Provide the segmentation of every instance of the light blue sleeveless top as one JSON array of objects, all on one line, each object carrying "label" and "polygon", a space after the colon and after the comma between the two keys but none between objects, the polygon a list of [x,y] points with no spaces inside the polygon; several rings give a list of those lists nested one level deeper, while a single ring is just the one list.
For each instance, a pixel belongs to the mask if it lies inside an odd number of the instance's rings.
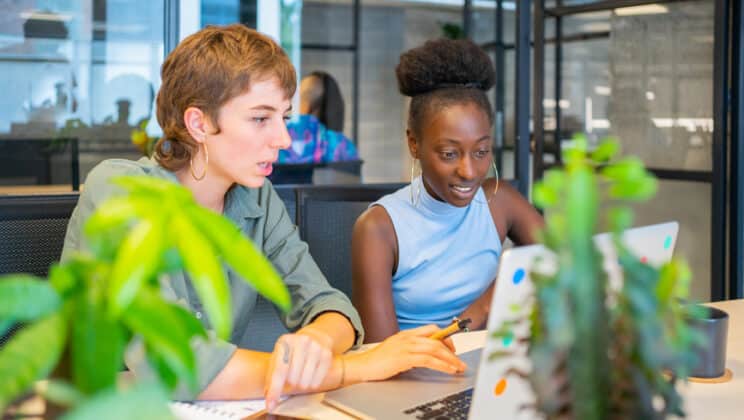
[{"label": "light blue sleeveless top", "polygon": [[[419,176],[409,185],[371,204],[382,206],[391,218],[398,239],[398,265],[392,279],[392,294],[399,326],[402,330],[432,323],[442,326],[448,325],[454,317],[460,314],[487,289],[495,278],[502,246],[483,190],[479,189],[470,205],[460,208],[435,199],[425,190]],[[412,185],[414,193],[420,189],[418,204],[414,206],[411,200]]]}]

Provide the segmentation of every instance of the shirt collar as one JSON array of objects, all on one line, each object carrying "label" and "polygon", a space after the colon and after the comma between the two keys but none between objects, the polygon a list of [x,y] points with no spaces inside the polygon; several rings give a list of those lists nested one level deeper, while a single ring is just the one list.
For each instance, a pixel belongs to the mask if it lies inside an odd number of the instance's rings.
[{"label": "shirt collar", "polygon": [[238,222],[242,219],[254,219],[264,216],[265,210],[258,204],[259,188],[248,188],[239,185],[235,185],[226,193],[225,202],[224,214],[234,221]]}]

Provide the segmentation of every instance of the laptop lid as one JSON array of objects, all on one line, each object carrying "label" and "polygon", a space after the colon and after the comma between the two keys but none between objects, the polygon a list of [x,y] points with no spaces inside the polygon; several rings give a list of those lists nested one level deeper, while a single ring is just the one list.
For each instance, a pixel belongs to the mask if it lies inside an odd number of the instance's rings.
[{"label": "laptop lid", "polygon": [[[501,340],[487,339],[481,356],[469,419],[492,419],[497,413],[501,418],[518,419],[530,419],[535,417],[534,411],[523,408],[535,399],[527,380],[508,372],[514,367],[523,372],[528,372],[530,367],[526,356],[526,343],[520,342],[514,338],[527,335],[529,326],[522,322]],[[500,330],[506,321],[514,319],[530,310],[527,302],[534,290],[529,274],[533,269],[548,273],[556,271],[554,255],[541,245],[533,245],[506,250],[502,255],[488,322],[489,333]],[[671,260],[679,228],[677,221],[626,230],[623,235],[623,241],[627,248],[643,261],[656,267]],[[612,241],[611,234],[606,233],[595,236],[595,243],[604,257],[604,268],[608,273],[610,284],[617,288],[621,285],[622,277],[615,250]],[[509,349],[509,355],[490,356]]]}]

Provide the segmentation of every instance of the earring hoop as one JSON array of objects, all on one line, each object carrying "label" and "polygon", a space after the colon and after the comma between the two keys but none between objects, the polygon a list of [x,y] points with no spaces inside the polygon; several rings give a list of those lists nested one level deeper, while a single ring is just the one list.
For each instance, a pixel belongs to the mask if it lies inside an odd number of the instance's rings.
[{"label": "earring hoop", "polygon": [[190,172],[192,176],[196,181],[200,181],[204,179],[207,173],[207,171],[209,160],[208,150],[205,141],[200,144],[203,146],[205,157],[204,167],[203,171],[200,176],[197,176],[194,170],[193,159],[193,155],[190,159]]},{"label": "earring hoop", "polygon": [[497,192],[498,192],[500,179],[499,178],[499,173],[496,165],[494,160],[492,160],[492,166],[493,168],[496,181],[496,185],[494,189],[493,194],[487,201],[489,204],[491,201],[495,196]]},{"label": "earring hoop", "polygon": [[411,185],[410,194],[411,202],[414,207],[417,207],[420,200],[421,185],[420,184],[415,187],[417,187],[415,193],[414,190],[415,170],[416,164],[419,160],[414,158],[411,168]]}]

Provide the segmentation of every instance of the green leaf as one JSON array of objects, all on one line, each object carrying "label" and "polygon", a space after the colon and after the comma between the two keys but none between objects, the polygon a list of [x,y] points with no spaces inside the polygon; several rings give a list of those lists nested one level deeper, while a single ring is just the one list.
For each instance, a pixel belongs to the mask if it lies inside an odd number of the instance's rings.
[{"label": "green leaf", "polygon": [[638,178],[619,180],[612,185],[609,190],[610,196],[614,198],[635,201],[643,201],[655,195],[658,187],[656,179],[652,177],[642,177]]},{"label": "green leaf", "polygon": [[[147,347],[155,355],[155,360],[166,364],[176,374],[187,381],[192,388],[196,387],[196,364],[190,345],[191,337],[196,336],[207,337],[203,326],[187,311],[182,307],[166,301],[154,290],[144,288],[137,296],[123,316],[123,320],[133,333],[141,335]],[[163,377],[166,383],[170,382],[167,377]]]},{"label": "green leaf", "polygon": [[610,209],[608,213],[608,217],[610,222],[610,227],[613,232],[621,232],[631,227],[633,220],[633,214],[632,210],[626,207],[615,207]]},{"label": "green leaf", "polygon": [[128,420],[132,419],[143,420],[173,419],[173,415],[169,409],[167,397],[164,391],[159,386],[151,385],[138,385],[123,392],[118,392],[114,389],[99,393],[72,412],[64,416],[62,420],[98,420],[102,419],[113,420]]},{"label": "green leaf", "polygon": [[20,321],[32,321],[48,315],[56,311],[60,305],[59,295],[49,283],[35,276],[23,274],[0,276],[0,319]]},{"label": "green leaf", "polygon": [[55,264],[51,266],[49,273],[49,284],[60,294],[64,296],[74,293],[77,290],[83,285],[80,279],[81,276],[75,274],[86,274],[84,273],[73,273],[75,265],[68,261],[67,263],[61,264]]},{"label": "green leaf", "polygon": [[291,308],[291,300],[290,295],[284,283],[271,264],[240,231],[238,227],[225,218],[200,207],[195,206],[188,209],[188,214],[203,236],[207,237],[222,257],[232,268],[238,274],[262,295],[274,303],[285,312]]},{"label": "green leaf", "polygon": [[24,328],[15,335],[4,347],[0,348],[0,402],[0,413],[4,411],[7,404],[31,387],[34,382],[47,376],[58,362],[64,346],[67,331],[63,316],[57,312]]},{"label": "green leaf", "polygon": [[179,380],[178,373],[173,370],[169,364],[167,359],[156,349],[152,348],[152,346],[145,344],[145,353],[149,366],[154,369],[161,383],[169,390],[174,390],[178,385]]},{"label": "green leaf", "polygon": [[58,380],[51,379],[44,382],[36,382],[35,391],[47,400],[63,406],[69,407],[81,404],[85,399],[85,395],[72,385],[66,382]]},{"label": "green leaf", "polygon": [[612,139],[609,138],[602,141],[596,149],[591,153],[591,157],[595,162],[602,163],[608,161],[614,157],[618,153],[620,149],[619,143]]},{"label": "green leaf", "polygon": [[549,188],[546,184],[540,183],[536,183],[533,188],[533,192],[532,197],[534,202],[536,206],[545,209],[550,208],[554,206],[558,203],[558,194],[553,189]]},{"label": "green leaf", "polygon": [[116,386],[117,376],[123,365],[123,356],[126,343],[126,332],[121,324],[107,314],[102,304],[89,293],[88,296],[83,295],[79,296],[73,310],[75,322],[72,323],[71,346],[72,378],[78,389],[87,394],[92,394],[109,387]]},{"label": "green leaf", "polygon": [[644,168],[643,162],[638,158],[634,156],[628,156],[630,157],[625,157],[614,163],[606,166],[601,169],[601,174],[611,180],[618,181],[641,178],[647,176],[647,172]]},{"label": "green leaf", "polygon": [[2,336],[6,334],[12,326],[16,324],[15,321],[9,320],[4,320],[0,319],[0,336]]},{"label": "green leaf", "polygon": [[130,304],[143,284],[151,278],[156,275],[156,271],[160,264],[160,257],[162,253],[164,243],[162,223],[155,223],[148,220],[142,220],[132,231],[122,245],[112,268],[110,280],[109,296],[111,304],[110,308],[112,314],[119,314]]},{"label": "green leaf", "polygon": [[[182,215],[174,215],[170,228],[170,236],[176,239],[176,244],[190,278],[209,317],[211,323],[220,338],[227,339],[231,331],[231,305],[228,286],[224,271],[207,239]],[[251,262],[251,254],[243,254],[244,262]],[[216,231],[223,229],[224,225],[215,225],[210,227]],[[242,247],[237,241],[231,245],[238,249]]]},{"label": "green leaf", "polygon": [[659,280],[656,287],[656,293],[660,302],[672,302],[673,300],[686,298],[688,294],[688,287],[691,276],[691,272],[689,266],[683,261],[678,259],[675,259],[663,265],[659,271]]},{"label": "green leaf", "polygon": [[145,218],[157,212],[161,206],[161,201],[139,196],[124,196],[122,197],[113,197],[103,202],[89,218],[84,225],[84,232],[88,241],[88,245],[94,254],[108,260],[117,254],[119,247],[125,239],[138,218]]}]

